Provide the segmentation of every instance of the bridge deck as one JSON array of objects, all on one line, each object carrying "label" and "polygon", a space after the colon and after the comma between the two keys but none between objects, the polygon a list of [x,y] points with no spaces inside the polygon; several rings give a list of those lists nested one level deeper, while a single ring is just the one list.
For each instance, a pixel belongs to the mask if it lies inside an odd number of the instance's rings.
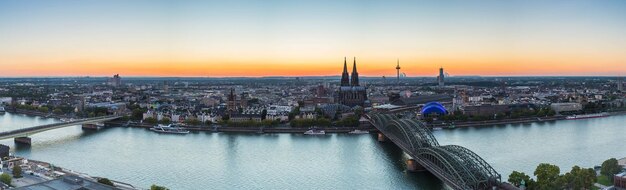
[{"label": "bridge deck", "polygon": [[72,126],[84,124],[94,123],[112,120],[122,117],[120,116],[101,116],[103,117],[98,117],[76,120],[76,121],[57,123],[37,126],[2,132],[0,132],[0,140],[5,139],[19,137],[23,137],[31,135],[37,133],[55,129]]}]

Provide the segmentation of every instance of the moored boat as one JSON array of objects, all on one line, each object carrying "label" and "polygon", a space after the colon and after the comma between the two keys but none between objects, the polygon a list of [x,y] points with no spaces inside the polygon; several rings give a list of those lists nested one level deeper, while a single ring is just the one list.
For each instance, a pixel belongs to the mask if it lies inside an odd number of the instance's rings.
[{"label": "moored boat", "polygon": [[189,132],[189,131],[178,127],[174,127],[170,124],[171,125],[163,125],[159,124],[149,129],[152,131],[159,133],[163,133],[180,134],[188,134]]},{"label": "moored boat", "polygon": [[584,119],[593,118],[606,117],[611,116],[608,113],[604,112],[601,113],[591,114],[578,115],[568,116],[565,118],[568,120]]},{"label": "moored boat", "polygon": [[348,132],[350,134],[369,134],[369,131],[355,129],[355,130]]},{"label": "moored boat", "polygon": [[325,131],[323,130],[315,129],[311,129],[303,133],[306,135],[325,135]]}]

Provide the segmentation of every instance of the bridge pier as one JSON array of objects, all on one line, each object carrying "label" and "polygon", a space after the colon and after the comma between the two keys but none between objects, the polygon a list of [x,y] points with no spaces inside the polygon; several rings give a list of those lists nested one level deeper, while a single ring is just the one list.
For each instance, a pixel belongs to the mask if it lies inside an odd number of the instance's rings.
[{"label": "bridge pier", "polygon": [[82,129],[93,130],[99,130],[102,126],[98,124],[83,124],[82,127]]},{"label": "bridge pier", "polygon": [[15,139],[14,137],[14,142],[18,144],[32,145],[31,144],[31,138],[27,137],[16,137]]},{"label": "bridge pier", "polygon": [[378,141],[380,142],[384,142],[388,139],[387,138],[384,134],[379,132],[378,135]]},{"label": "bridge pier", "polygon": [[407,159],[406,163],[407,167],[407,171],[412,172],[426,171],[425,170],[425,168],[416,161],[417,160],[411,159]]}]

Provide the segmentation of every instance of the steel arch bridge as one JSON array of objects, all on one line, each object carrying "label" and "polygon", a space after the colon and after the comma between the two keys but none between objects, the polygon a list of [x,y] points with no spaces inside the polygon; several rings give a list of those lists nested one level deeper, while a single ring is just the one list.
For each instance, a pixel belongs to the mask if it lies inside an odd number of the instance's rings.
[{"label": "steel arch bridge", "polygon": [[470,150],[461,146],[455,145],[447,145],[441,146],[428,128],[420,121],[413,119],[402,119],[393,114],[370,113],[365,116],[380,132],[411,156],[415,161],[454,189],[492,189],[501,185],[501,175],[479,156]]}]

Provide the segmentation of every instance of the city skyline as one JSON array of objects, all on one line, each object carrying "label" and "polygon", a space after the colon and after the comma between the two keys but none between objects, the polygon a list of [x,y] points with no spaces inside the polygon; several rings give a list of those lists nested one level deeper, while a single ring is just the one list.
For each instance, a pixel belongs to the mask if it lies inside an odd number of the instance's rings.
[{"label": "city skyline", "polygon": [[243,1],[233,2],[187,1],[183,2],[169,1],[11,1],[1,0],[0,5],[0,65],[3,69],[0,77],[69,76],[110,76],[117,73],[123,76],[208,77],[315,76],[336,76],[341,70],[343,57],[357,57],[359,64],[359,75],[365,77],[396,76],[396,60],[400,59],[401,71],[410,77],[436,77],[438,68],[442,67],[452,76],[478,75],[485,76],[621,76],[626,74],[626,39],[622,34],[626,33],[626,13],[620,10],[626,3],[622,1],[486,1],[413,2],[395,1],[390,2],[334,1],[303,2],[285,1]]}]

